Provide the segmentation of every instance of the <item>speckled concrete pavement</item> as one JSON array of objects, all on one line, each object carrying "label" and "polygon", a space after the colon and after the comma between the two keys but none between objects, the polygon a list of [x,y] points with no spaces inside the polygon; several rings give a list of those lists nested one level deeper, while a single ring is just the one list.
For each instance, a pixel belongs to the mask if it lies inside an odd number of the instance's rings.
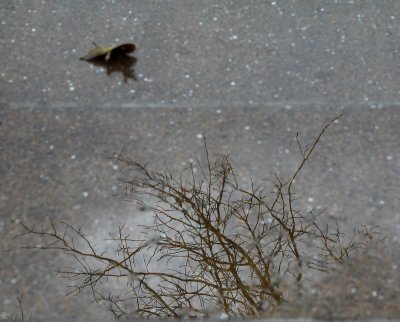
[{"label": "speckled concrete pavement", "polygon": [[[108,232],[127,221],[127,228],[137,233],[137,225],[151,219],[150,215],[112,196],[118,191],[116,178],[120,169],[106,157],[126,146],[126,152],[159,169],[168,167],[177,172],[188,164],[195,154],[202,154],[202,134],[207,136],[211,153],[229,153],[241,180],[251,178],[270,178],[276,173],[286,176],[296,167],[299,155],[294,138],[296,132],[301,130],[303,142],[310,142],[326,122],[341,113],[345,114],[324,136],[317,155],[304,172],[297,185],[304,207],[324,209],[349,231],[355,225],[379,225],[388,242],[364,256],[354,259],[353,264],[317,281],[309,296],[300,301],[292,316],[327,318],[400,318],[398,287],[400,262],[397,250],[400,231],[400,122],[399,23],[400,2],[396,0],[256,1],[124,1],[4,1],[0,3],[1,42],[0,53],[0,230],[1,234],[0,281],[0,319],[16,313],[16,297],[22,294],[25,309],[35,319],[102,319],[111,317],[100,304],[91,304],[90,294],[66,297],[66,283],[55,276],[55,271],[69,265],[69,259],[58,253],[27,252],[19,249],[21,242],[12,238],[20,231],[11,221],[17,219],[40,223],[48,219],[63,219],[83,228],[100,246]],[[99,44],[134,42],[137,47],[128,80],[116,70],[107,75],[107,69],[78,60],[92,48],[92,40]]]}]

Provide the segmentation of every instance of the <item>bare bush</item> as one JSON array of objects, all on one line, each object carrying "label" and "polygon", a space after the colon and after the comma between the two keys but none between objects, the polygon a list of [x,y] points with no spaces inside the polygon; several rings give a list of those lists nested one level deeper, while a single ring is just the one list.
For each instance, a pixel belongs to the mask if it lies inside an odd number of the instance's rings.
[{"label": "bare bush", "polygon": [[[124,174],[120,180],[125,186],[126,198],[151,205],[154,215],[153,224],[143,226],[142,238],[131,237],[121,226],[111,237],[116,246],[114,254],[109,255],[95,247],[81,230],[75,228],[65,222],[50,222],[50,228],[30,226],[20,223],[24,230],[23,235],[40,235],[44,240],[43,245],[29,246],[27,248],[55,249],[69,254],[76,260],[74,268],[63,270],[63,276],[74,281],[72,293],[77,294],[88,288],[96,301],[102,301],[118,318],[126,313],[129,306],[142,316],[174,317],[193,316],[209,316],[217,312],[232,316],[258,315],[261,311],[270,310],[289,298],[290,287],[300,282],[307,270],[328,271],[333,263],[343,263],[352,250],[366,246],[374,231],[366,228],[355,230],[354,236],[344,238],[337,224],[320,226],[318,218],[320,214],[298,209],[293,186],[295,180],[312,156],[317,145],[326,130],[337,118],[327,124],[312,143],[303,147],[296,136],[301,159],[297,168],[287,180],[275,176],[273,192],[266,192],[263,186],[252,183],[246,188],[239,184],[228,157],[223,155],[211,162],[205,140],[205,162],[198,160],[178,176],[168,171],[162,172],[150,171],[147,166],[128,157],[122,153],[114,155],[113,159],[125,165]],[[121,295],[102,292],[99,287],[102,282],[110,279],[125,280],[127,292]]]}]

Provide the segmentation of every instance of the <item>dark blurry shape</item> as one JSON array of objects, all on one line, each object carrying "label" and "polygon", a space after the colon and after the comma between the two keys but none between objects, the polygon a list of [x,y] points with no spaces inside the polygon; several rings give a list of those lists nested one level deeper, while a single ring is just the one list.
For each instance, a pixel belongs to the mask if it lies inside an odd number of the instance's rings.
[{"label": "dark blurry shape", "polygon": [[105,47],[99,47],[96,43],[92,43],[97,47],[88,52],[88,54],[80,58],[80,60],[84,60],[97,66],[105,67],[107,71],[107,75],[110,75],[115,72],[120,72],[123,74],[125,83],[130,79],[136,80],[133,65],[135,65],[137,61],[137,58],[126,54],[133,52],[137,47],[133,44],[129,43],[120,45],[116,45]]},{"label": "dark blurry shape", "polygon": [[134,69],[133,65],[137,63],[137,58],[130,56],[122,54],[117,54],[119,55],[114,56],[114,54],[110,60],[106,62],[99,58],[88,61],[89,63],[106,68],[107,75],[110,75],[115,72],[119,72],[123,74],[124,78],[124,82],[127,83],[128,79],[136,80]]}]

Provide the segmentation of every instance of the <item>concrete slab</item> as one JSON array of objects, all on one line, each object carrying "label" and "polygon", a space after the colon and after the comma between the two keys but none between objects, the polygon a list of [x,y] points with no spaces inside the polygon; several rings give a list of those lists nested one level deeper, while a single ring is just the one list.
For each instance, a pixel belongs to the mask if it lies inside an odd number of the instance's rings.
[{"label": "concrete slab", "polygon": [[[153,109],[151,113],[144,109],[43,109],[2,109],[2,175],[1,204],[3,240],[2,245],[3,251],[20,246],[23,242],[17,242],[12,238],[20,229],[11,223],[11,219],[22,219],[31,223],[42,223],[49,219],[63,219],[86,230],[98,245],[108,248],[103,239],[125,221],[134,234],[140,230],[136,225],[151,221],[148,213],[111,196],[119,191],[115,178],[119,173],[117,165],[105,158],[121,150],[125,144],[128,154],[146,161],[155,169],[170,168],[176,172],[187,166],[196,153],[201,156],[203,147],[198,133],[207,134],[211,154],[222,152],[230,153],[240,179],[272,177],[274,173],[285,175],[294,170],[298,158],[293,133],[302,129],[305,141],[310,140],[325,122],[327,113],[333,116],[341,110],[317,110],[313,108],[292,111],[260,109],[223,109],[219,112],[213,109]],[[397,139],[399,130],[397,126],[399,115],[396,107],[378,110],[354,109],[345,112],[343,119],[331,129],[321,143],[318,154],[298,182],[297,189],[302,195],[301,203],[304,208],[328,209],[327,216],[338,220],[344,231],[349,232],[355,225],[382,226],[382,233],[388,236],[390,257],[382,250],[370,252],[379,258],[376,277],[389,276],[384,279],[373,279],[378,285],[363,286],[363,303],[388,301],[393,286],[397,293],[397,286],[387,283],[399,274],[399,259],[397,251],[400,222],[398,193],[399,185],[400,152]],[[31,308],[36,318],[78,317],[88,319],[102,318],[106,314],[99,305],[88,305],[91,294],[81,295],[85,300],[72,297],[64,298],[65,283],[54,275],[55,270],[68,266],[71,262],[65,255],[53,253],[47,254],[17,250],[2,257],[2,301],[8,309],[18,294],[25,294],[26,307]],[[364,285],[356,281],[370,280],[372,269],[371,265],[362,276],[352,276],[354,268],[345,274],[353,283],[345,282],[339,289],[335,288],[341,275],[333,274],[332,289],[348,294]],[[393,317],[393,309],[390,314],[378,308],[369,316]],[[371,294],[378,289],[382,294],[381,300],[375,300]],[[341,312],[341,305],[336,305],[337,312]],[[343,295],[343,305],[349,301]]]},{"label": "concrete slab", "polygon": [[[23,294],[26,311],[35,319],[107,319],[111,315],[99,304],[90,304],[91,296],[87,292],[80,297],[65,297],[65,283],[55,276],[55,271],[69,265],[69,259],[63,254],[12,251],[23,243],[12,239],[19,230],[10,221],[21,218],[35,224],[51,219],[64,219],[87,230],[89,236],[105,247],[104,237],[123,222],[136,233],[138,224],[149,220],[149,214],[111,196],[119,191],[115,179],[121,168],[106,158],[126,146],[126,152],[158,169],[169,168],[176,172],[187,166],[196,153],[201,156],[203,149],[201,137],[206,134],[211,154],[228,152],[241,180],[270,178],[276,173],[286,176],[295,168],[299,156],[294,138],[296,132],[301,130],[303,142],[310,142],[326,122],[341,113],[345,114],[329,131],[322,141],[316,156],[297,183],[303,208],[328,209],[327,214],[350,232],[356,224],[379,225],[388,242],[325,278],[309,276],[314,285],[294,307],[282,312],[292,317],[337,318],[398,318],[400,314],[398,288],[396,281],[400,280],[398,247],[400,230],[400,157],[398,45],[400,3],[396,1],[221,1],[217,4],[212,1],[73,1],[4,1],[0,3],[1,42],[0,55],[0,175],[2,179],[0,194],[1,267],[0,276],[0,318],[7,318],[9,312],[18,313],[16,297]],[[108,76],[105,68],[78,61],[91,47],[91,40],[101,44],[134,42],[138,48],[134,55],[138,61],[131,66],[136,78],[125,82],[122,73],[115,72]]]},{"label": "concrete slab", "polygon": [[[400,3],[395,0],[365,1],[266,1],[199,1],[194,0],[158,1],[75,1],[73,5],[64,1],[16,1],[6,0],[1,2],[1,86],[3,103],[13,106],[107,106],[111,107],[130,106],[165,106],[176,105],[184,107],[215,106],[294,106],[327,105],[351,107],[355,105],[371,106],[399,104],[397,63],[400,48],[398,44],[399,24],[396,14],[400,9]],[[113,43],[134,42],[137,46],[137,62],[133,67],[137,80],[124,84],[121,74],[115,73],[109,78],[105,77],[105,70],[78,60],[93,47],[92,41],[104,46]]]}]

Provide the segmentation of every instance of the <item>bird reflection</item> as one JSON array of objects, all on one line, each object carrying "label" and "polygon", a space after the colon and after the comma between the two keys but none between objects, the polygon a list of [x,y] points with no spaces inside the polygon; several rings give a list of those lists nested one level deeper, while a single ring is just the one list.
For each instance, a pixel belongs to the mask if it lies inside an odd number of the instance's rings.
[{"label": "bird reflection", "polygon": [[123,53],[116,52],[112,54],[109,60],[105,61],[103,57],[98,57],[94,59],[88,60],[88,62],[96,66],[100,66],[106,69],[106,72],[109,76],[114,73],[122,73],[124,79],[124,83],[127,83],[131,79],[135,81],[137,80],[135,74],[134,66],[137,61],[137,57],[127,55]]}]

